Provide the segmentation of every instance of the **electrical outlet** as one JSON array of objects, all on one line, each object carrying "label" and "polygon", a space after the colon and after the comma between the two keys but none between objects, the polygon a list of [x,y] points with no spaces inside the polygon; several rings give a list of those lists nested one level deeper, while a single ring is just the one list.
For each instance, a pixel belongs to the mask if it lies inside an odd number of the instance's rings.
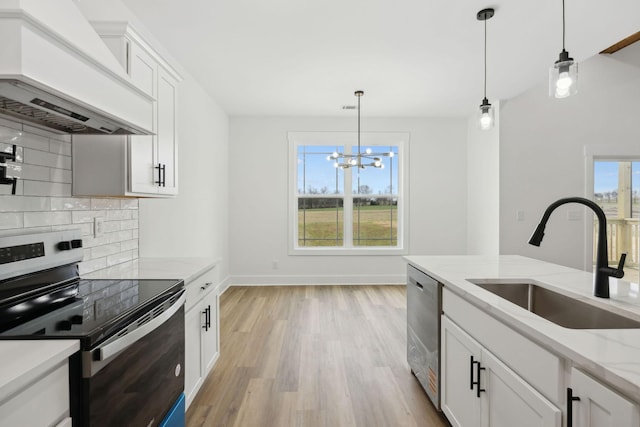
[{"label": "electrical outlet", "polygon": [[517,221],[524,221],[525,217],[525,215],[524,211],[520,210],[516,212],[518,213],[517,214],[516,217]]},{"label": "electrical outlet", "polygon": [[278,260],[273,260],[272,263],[272,269],[277,270],[279,268],[278,264]]},{"label": "electrical outlet", "polygon": [[104,233],[104,218],[102,217],[95,217],[94,220],[94,237],[98,237],[103,235]]}]

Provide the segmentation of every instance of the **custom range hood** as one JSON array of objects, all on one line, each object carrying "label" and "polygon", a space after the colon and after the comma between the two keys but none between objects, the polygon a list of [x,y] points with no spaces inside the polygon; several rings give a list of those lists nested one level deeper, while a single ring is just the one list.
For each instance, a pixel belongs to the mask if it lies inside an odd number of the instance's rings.
[{"label": "custom range hood", "polygon": [[72,0],[0,0],[0,98],[0,115],[9,116],[15,120],[69,134],[151,134],[153,123],[153,105],[155,100],[133,85],[126,73],[76,6]]}]

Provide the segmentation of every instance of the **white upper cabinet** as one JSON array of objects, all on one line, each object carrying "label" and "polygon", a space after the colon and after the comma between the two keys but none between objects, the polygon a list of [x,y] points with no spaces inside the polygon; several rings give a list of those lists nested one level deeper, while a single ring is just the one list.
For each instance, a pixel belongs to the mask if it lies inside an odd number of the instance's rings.
[{"label": "white upper cabinet", "polygon": [[[152,119],[154,135],[113,137],[109,140],[87,136],[73,137],[73,194],[77,196],[97,196],[170,197],[178,194],[177,87],[181,79],[178,73],[133,29],[126,23],[108,23],[92,22],[96,30],[127,72],[136,86],[147,94],[156,99],[152,113]],[[97,148],[98,143],[109,146]],[[123,172],[122,176],[114,175]]]}]

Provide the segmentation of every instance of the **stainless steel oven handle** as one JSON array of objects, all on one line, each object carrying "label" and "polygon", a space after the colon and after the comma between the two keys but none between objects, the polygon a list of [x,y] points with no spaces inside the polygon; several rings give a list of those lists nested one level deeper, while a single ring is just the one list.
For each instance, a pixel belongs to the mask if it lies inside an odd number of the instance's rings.
[{"label": "stainless steel oven handle", "polygon": [[98,360],[103,361],[122,351],[160,326],[176,313],[185,302],[186,300],[186,293],[183,293],[173,305],[159,316],[153,319],[147,323],[124,336],[112,342],[110,342],[96,349],[95,351],[98,355]]}]

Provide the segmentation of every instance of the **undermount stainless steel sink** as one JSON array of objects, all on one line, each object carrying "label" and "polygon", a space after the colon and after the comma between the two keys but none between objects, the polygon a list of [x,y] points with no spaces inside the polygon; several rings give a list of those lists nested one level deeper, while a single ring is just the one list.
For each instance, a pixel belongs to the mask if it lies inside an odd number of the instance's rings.
[{"label": "undermount stainless steel sink", "polygon": [[640,328],[640,321],[635,320],[619,315],[598,307],[555,292],[533,283],[486,283],[471,280],[470,282],[562,327],[576,329],[619,329]]}]

